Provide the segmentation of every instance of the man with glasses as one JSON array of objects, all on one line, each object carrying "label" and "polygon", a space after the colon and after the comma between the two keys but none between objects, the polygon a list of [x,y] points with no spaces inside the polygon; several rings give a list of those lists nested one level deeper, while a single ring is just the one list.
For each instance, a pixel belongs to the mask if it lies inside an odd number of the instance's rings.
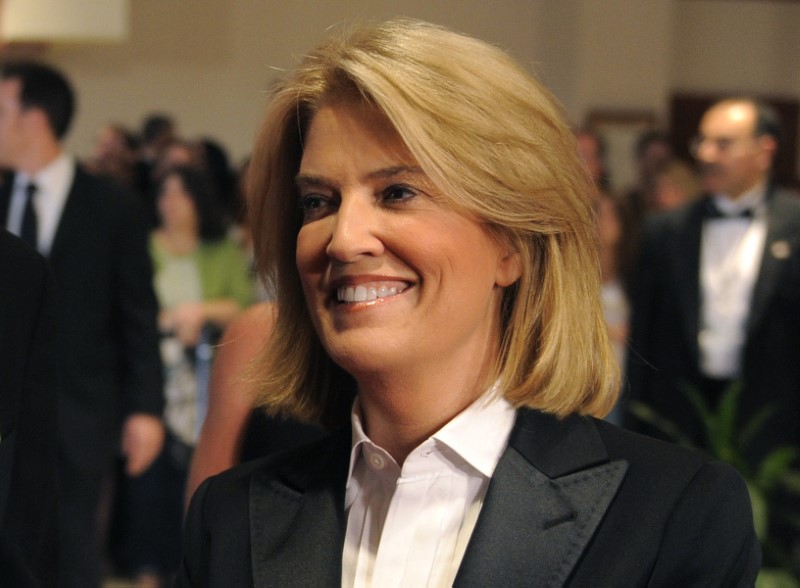
[{"label": "man with glasses", "polygon": [[[780,142],[779,120],[771,108],[753,99],[725,99],[711,106],[700,121],[699,133],[691,144],[706,196],[682,208],[653,218],[645,228],[634,284],[630,356],[628,372],[630,398],[644,404],[679,428],[691,443],[707,446],[702,419],[688,395],[698,395],[715,410],[720,397],[734,385],[742,386],[738,406],[739,426],[766,410],[765,421],[742,450],[752,465],[760,461],[770,450],[782,445],[800,446],[800,216],[800,199],[773,186],[769,176]],[[631,419],[633,427],[664,438],[663,429]]]}]

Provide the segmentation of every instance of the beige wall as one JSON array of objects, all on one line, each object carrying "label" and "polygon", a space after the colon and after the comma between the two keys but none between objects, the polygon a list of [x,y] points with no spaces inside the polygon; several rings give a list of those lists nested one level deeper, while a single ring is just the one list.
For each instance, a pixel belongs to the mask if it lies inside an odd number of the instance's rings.
[{"label": "beige wall", "polygon": [[679,3],[680,9],[677,14],[671,75],[674,88],[693,90],[698,88],[714,92],[747,92],[800,97],[800,9],[797,3],[783,2],[712,0],[686,0]]},{"label": "beige wall", "polygon": [[174,113],[184,136],[212,135],[224,143],[237,161],[249,151],[268,85],[323,36],[328,27],[357,18],[381,18],[403,15],[434,21],[480,37],[504,47],[544,80],[564,103],[570,118],[577,123],[593,108],[648,109],[663,117],[672,90],[753,91],[799,96],[800,6],[791,3],[736,0],[455,0],[349,0],[295,0],[291,2],[258,0],[131,0],[131,39],[121,46],[53,46],[44,56],[64,69],[73,79],[80,93],[80,111],[67,145],[80,156],[89,152],[95,130],[109,119],[137,127],[143,116],[154,109]]},{"label": "beige wall", "polygon": [[395,2],[378,0],[272,2],[257,0],[132,0],[130,42],[120,46],[70,47],[53,46],[46,56],[69,73],[79,90],[82,103],[68,146],[78,154],[88,153],[95,130],[105,121],[114,120],[137,126],[145,114],[155,109],[175,113],[182,133],[189,137],[208,133],[224,142],[237,160],[248,153],[263,104],[265,89],[322,37],[330,26],[358,18],[385,18],[400,14],[435,21],[499,43],[524,60],[534,52],[536,38],[529,35],[540,3],[527,0],[502,0],[490,3],[483,0],[450,0],[432,3],[426,0],[407,0],[399,13]]}]

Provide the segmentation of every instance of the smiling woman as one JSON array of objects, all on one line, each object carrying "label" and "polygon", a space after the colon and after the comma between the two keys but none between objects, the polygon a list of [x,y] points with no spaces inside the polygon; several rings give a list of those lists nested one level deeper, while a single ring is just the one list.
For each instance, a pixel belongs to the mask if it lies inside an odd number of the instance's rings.
[{"label": "smiling woman", "polygon": [[336,430],[321,443],[245,465],[206,482],[196,493],[188,518],[181,585],[614,586],[751,585],[760,561],[745,486],[731,468],[690,452],[625,432],[599,420],[617,400],[618,372],[602,316],[591,191],[571,133],[549,93],[501,51],[474,39],[421,22],[394,21],[337,36],[311,53],[273,95],[252,161],[252,219],[260,271],[278,284],[278,323],[260,362],[260,400],[267,410],[323,423]]},{"label": "smiling woman", "polygon": [[[298,177],[299,193],[304,213],[303,225],[297,236],[296,260],[312,322],[329,357],[358,381],[361,408],[372,417],[371,436],[401,463],[407,453],[473,401],[490,386],[499,349],[500,305],[504,288],[516,281],[521,272],[519,255],[499,243],[481,222],[455,211],[443,200],[384,116],[371,105],[336,101],[319,109],[309,126]],[[398,439],[396,427],[388,426],[384,434],[377,425],[407,412],[411,426]],[[404,394],[384,394],[387,385],[404,389]],[[373,374],[381,374],[375,386],[369,383]]]}]

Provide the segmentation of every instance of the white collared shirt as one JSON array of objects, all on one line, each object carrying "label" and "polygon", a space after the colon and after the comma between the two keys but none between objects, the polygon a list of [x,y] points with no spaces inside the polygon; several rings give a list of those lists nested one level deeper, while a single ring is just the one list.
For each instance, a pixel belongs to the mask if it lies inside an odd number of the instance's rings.
[{"label": "white collared shirt", "polygon": [[32,177],[23,172],[15,173],[6,227],[11,233],[20,236],[21,228],[26,199],[26,188],[32,181],[38,188],[33,200],[33,204],[37,219],[37,249],[45,256],[49,256],[58,226],[75,174],[75,163],[72,157],[63,152],[58,157]]},{"label": "white collared shirt", "polygon": [[515,409],[492,389],[482,396],[409,454],[401,468],[387,452],[373,443],[364,433],[357,402],[352,414],[353,440],[346,496],[347,529],[343,554],[342,587],[443,587],[452,585],[478,517],[492,475],[507,444],[516,414]]},{"label": "white collared shirt", "polygon": [[720,195],[714,196],[714,203],[723,214],[734,215],[748,208],[753,210],[753,219],[733,218],[709,219],[703,224],[700,268],[702,292],[701,307],[701,325],[698,337],[700,356],[700,370],[705,376],[721,379],[735,378],[741,374],[741,358],[752,296],[763,253],[767,230],[766,207],[765,202],[766,186],[761,184],[734,201]]}]

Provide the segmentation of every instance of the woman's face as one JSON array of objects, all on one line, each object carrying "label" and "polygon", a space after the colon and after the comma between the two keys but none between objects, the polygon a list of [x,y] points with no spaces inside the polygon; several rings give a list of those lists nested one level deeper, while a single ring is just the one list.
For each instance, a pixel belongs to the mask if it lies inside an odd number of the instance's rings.
[{"label": "woman's face", "polygon": [[515,282],[520,272],[519,256],[498,245],[479,223],[450,209],[383,116],[370,107],[359,104],[336,103],[320,109],[311,122],[297,180],[298,191],[304,213],[304,223],[297,237],[296,260],[310,314],[323,344],[333,359],[357,378],[360,373],[383,373],[387,370],[433,365],[470,367],[471,362],[486,360],[487,353],[495,354],[499,329],[499,306],[503,287]]},{"label": "woman's face", "polygon": [[680,206],[688,200],[689,198],[679,184],[670,177],[666,175],[659,175],[656,180],[656,184],[653,197],[653,202],[655,210],[669,210]]},{"label": "woman's face", "polygon": [[618,243],[622,235],[622,228],[617,208],[613,200],[609,196],[599,195],[597,203],[597,212],[596,216],[598,240],[601,247],[615,247]]},{"label": "woman's face", "polygon": [[158,201],[158,210],[164,227],[173,227],[196,226],[198,221],[195,204],[185,187],[183,181],[180,176],[172,174],[165,179],[162,185]]}]

